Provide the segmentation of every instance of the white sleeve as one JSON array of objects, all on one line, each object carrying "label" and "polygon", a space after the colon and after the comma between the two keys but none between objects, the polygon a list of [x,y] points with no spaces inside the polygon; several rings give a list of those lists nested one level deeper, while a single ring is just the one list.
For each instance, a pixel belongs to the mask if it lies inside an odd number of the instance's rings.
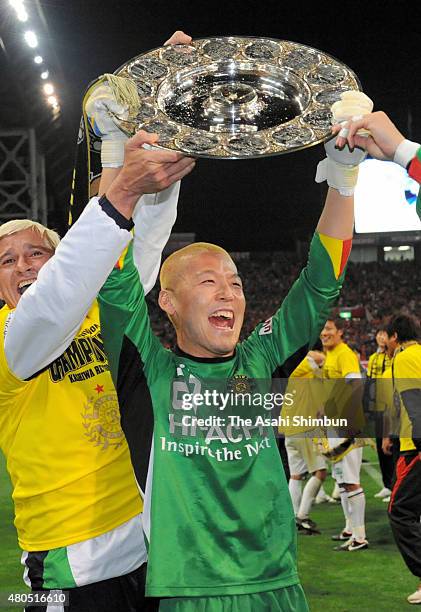
[{"label": "white sleeve", "polygon": [[139,201],[133,215],[133,220],[135,224],[135,235],[133,249],[134,261],[138,269],[140,278],[146,295],[152,289],[158,276],[163,250],[168,240],[177,215],[177,206],[180,187],[180,180],[167,189],[157,194],[144,195]]},{"label": "white sleeve", "polygon": [[419,148],[420,148],[420,144],[405,139],[400,143],[396,149],[394,156],[393,161],[401,166],[406,169],[408,165],[416,155]]},{"label": "white sleeve", "polygon": [[306,358],[313,372],[314,376],[318,378],[322,378],[322,374],[323,372],[322,368],[318,365],[314,358],[308,355],[307,354]]},{"label": "white sleeve", "polygon": [[22,296],[15,311],[11,314],[5,339],[5,353],[9,367],[16,376],[24,380],[46,367],[70,345],[98,293],[122,252],[132,238],[129,230],[123,229],[99,207],[97,198],[92,198],[78,220],[61,241],[54,255],[40,270],[36,281]]},{"label": "white sleeve", "polygon": [[356,379],[362,379],[362,375],[361,372],[350,372],[352,373],[348,373],[345,377],[345,381],[348,382],[349,382]]}]

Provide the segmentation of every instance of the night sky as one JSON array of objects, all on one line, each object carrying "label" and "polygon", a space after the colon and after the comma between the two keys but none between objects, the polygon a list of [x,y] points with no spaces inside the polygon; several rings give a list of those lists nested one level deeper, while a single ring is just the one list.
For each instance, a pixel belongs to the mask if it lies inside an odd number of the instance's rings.
[{"label": "night sky", "polygon": [[[182,29],[195,38],[223,35],[252,35],[291,40],[315,47],[335,56],[354,70],[361,82],[364,90],[375,101],[375,109],[386,110],[405,134],[414,140],[421,141],[421,72],[420,68],[421,30],[421,2],[416,0],[318,2],[258,0],[242,1],[230,0],[211,2],[184,0],[117,1],[111,2],[92,0],[39,0],[47,23],[48,45],[54,50],[57,66],[55,82],[60,96],[63,119],[62,146],[72,151],[79,121],[81,96],[88,83],[102,72],[111,72],[132,57],[162,44],[175,29]],[[280,250],[292,247],[296,238],[307,239],[315,226],[324,196],[324,188],[314,184],[315,165],[323,153],[321,145],[311,149],[279,157],[245,161],[201,160],[192,175],[183,182],[176,231],[195,231],[197,239],[219,243],[231,250]],[[0,31],[9,51],[20,43],[17,24],[3,20]],[[7,116],[2,112],[1,127],[7,127],[13,120],[10,108]],[[29,9],[35,3],[26,0]],[[64,211],[66,204],[64,200],[60,205]]]}]

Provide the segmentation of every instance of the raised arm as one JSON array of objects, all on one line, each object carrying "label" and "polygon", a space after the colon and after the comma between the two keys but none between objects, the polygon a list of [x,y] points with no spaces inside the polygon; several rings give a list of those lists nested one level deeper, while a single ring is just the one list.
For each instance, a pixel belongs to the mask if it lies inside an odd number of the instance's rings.
[{"label": "raised arm", "polygon": [[[352,235],[351,224],[352,216],[349,209],[353,210],[353,198],[331,194],[322,213],[323,221],[320,228],[331,232],[334,236],[316,231],[311,243],[307,264],[291,288],[275,315],[259,326],[246,341],[259,344],[273,373],[277,367],[281,367],[284,376],[289,376],[316,341],[327,318],[340,293],[345,273],[345,269],[353,239],[344,237]],[[343,225],[331,217],[338,212],[337,206],[343,199],[345,220]],[[336,237],[335,233],[342,234],[344,238]]]},{"label": "raised arm", "polygon": [[[163,250],[169,238],[177,216],[177,207],[180,188],[180,180],[171,185],[161,192],[153,194],[145,194],[138,201],[134,209],[132,217],[135,225],[133,247],[133,256],[145,294],[148,294],[155,284],[159,271]],[[111,185],[113,180],[119,175],[121,168],[104,168],[100,184],[99,195],[103,195]],[[192,163],[187,160],[187,164]]]},{"label": "raised arm", "polygon": [[342,195],[335,189],[329,188],[323,210],[316,229],[318,233],[340,240],[347,241],[351,240],[353,236],[354,218],[354,199],[353,195],[348,197]]},{"label": "raised arm", "polygon": [[[163,250],[168,241],[177,216],[177,207],[180,188],[180,180],[176,182],[161,192],[154,194],[145,194],[138,200],[132,216],[135,225],[133,247],[133,256],[145,293],[148,294],[155,284],[159,271]],[[100,185],[99,195],[103,195],[111,184],[113,179],[117,177],[120,172],[121,168],[116,169],[104,168]]]},{"label": "raised arm", "polygon": [[[135,225],[134,252],[134,260],[139,271],[140,278],[146,294],[150,291],[155,283],[159,270],[163,248],[167,242],[177,215],[177,205],[180,188],[179,180],[160,192],[145,194],[138,200],[133,217]],[[99,86],[93,89],[85,103],[84,108],[89,122],[96,133],[102,139],[101,152],[101,158],[102,170],[98,193],[101,197],[107,190],[120,173],[124,160],[124,146],[127,141],[127,137],[114,122],[109,111],[119,116],[124,116],[127,111],[127,107],[117,101],[111,85],[104,80],[100,82]],[[165,45],[180,44],[188,44],[192,41],[190,36],[181,31],[177,31],[166,41]],[[157,141],[158,137],[154,135],[153,143]]]},{"label": "raised arm", "polygon": [[[366,149],[372,157],[381,160],[393,161],[405,168],[413,179],[421,184],[421,147],[419,143],[407,140],[385,113],[381,111],[365,115],[358,119],[348,122],[348,134],[341,135],[341,125],[334,126],[333,133],[337,135],[336,143],[339,148],[343,148],[347,142],[351,148],[355,146]],[[419,193],[416,206],[417,213],[421,220],[421,193]],[[360,129],[368,130],[371,134],[367,137],[357,134]]]},{"label": "raised arm", "polygon": [[48,365],[69,346],[85,317],[105,279],[112,269],[121,252],[131,239],[130,232],[120,228],[115,234],[113,243],[105,250],[98,237],[108,234],[115,224],[113,220],[105,214],[97,214],[97,204],[93,201],[84,210],[79,220],[69,231],[60,243],[54,255],[40,270],[36,281],[21,298],[15,310],[11,312],[5,339],[5,354],[10,369],[18,378],[27,379]]},{"label": "raised arm", "polygon": [[[106,206],[120,223],[131,218],[140,194],[157,191],[154,186],[158,183],[164,189],[180,180],[194,168],[194,161],[174,152],[158,150],[145,150],[142,146],[146,143],[151,144],[156,140],[156,136],[139,131],[126,145],[124,166],[107,189],[104,199]],[[114,380],[117,381],[117,372],[123,340],[133,326],[134,345],[144,347],[144,343],[154,342],[150,329],[146,306],[144,302],[144,291],[139,278],[139,274],[133,263],[132,248],[121,258],[117,270],[113,272],[101,291],[99,298],[101,310],[101,321],[104,339]],[[149,167],[144,169],[144,176],[139,171],[140,161],[146,155],[149,161]],[[154,220],[154,206],[145,206],[150,222]],[[161,230],[158,226],[152,229],[158,237]],[[140,226],[139,233],[144,230]]]},{"label": "raised arm", "polygon": [[[360,149],[351,150],[347,147],[341,151],[335,145],[335,137],[325,144],[326,158],[318,164],[315,181],[319,183],[326,181],[329,187],[324,208],[321,214],[311,245],[307,264],[285,298],[275,315],[259,326],[246,341],[259,346],[265,357],[272,374],[279,367],[284,376],[289,376],[314,344],[331,310],[339,296],[352,243],[354,219],[354,190],[357,182],[359,163],[364,160],[366,153]],[[363,92],[346,92],[341,95],[341,99],[332,106],[332,112],[337,121],[347,120],[356,114],[371,111],[373,103]],[[343,129],[343,123],[338,128]]]},{"label": "raised arm", "polygon": [[325,146],[327,156],[317,167],[316,182],[327,181],[329,188],[324,206],[311,245],[307,264],[274,316],[256,329],[247,342],[259,343],[273,371],[279,366],[284,376],[289,376],[316,341],[332,307],[338,298],[344,277],[346,264],[351,250],[354,220],[354,199],[353,194],[358,175],[358,164],[365,158],[363,153],[352,154],[335,150],[332,141]]},{"label": "raised arm", "polygon": [[[126,159],[122,171],[109,188],[112,205],[105,201],[100,209],[95,198],[63,239],[54,255],[40,270],[37,280],[23,295],[15,311],[10,314],[5,341],[6,358],[13,374],[25,380],[48,365],[68,347],[85,317],[97,294],[131,237],[130,230],[132,226],[131,217],[137,200],[146,193],[153,193],[166,188],[189,172],[194,164],[177,153],[162,151],[148,151],[143,148],[143,143],[153,141],[153,136],[144,132],[140,132],[126,144]],[[114,216],[126,221],[117,225]],[[112,230],[113,239],[107,238]]]},{"label": "raised arm", "polygon": [[[119,265],[114,269],[101,289],[98,298],[100,310],[101,331],[113,381],[117,388],[120,361],[125,338],[130,338],[136,351],[139,346],[139,352],[144,361],[152,345],[158,346],[159,342],[152,333],[149,320],[143,287],[139,277],[139,273],[133,262],[133,243],[128,248],[123,254],[119,261]],[[137,359],[126,358],[126,367],[136,367]]]}]

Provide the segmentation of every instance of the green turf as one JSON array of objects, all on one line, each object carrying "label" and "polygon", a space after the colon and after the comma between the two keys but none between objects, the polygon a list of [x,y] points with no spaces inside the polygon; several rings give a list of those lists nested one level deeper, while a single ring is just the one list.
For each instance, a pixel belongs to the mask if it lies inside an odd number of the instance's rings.
[{"label": "green turf", "polygon": [[[362,478],[367,496],[367,531],[370,544],[370,550],[351,553],[339,553],[332,550],[334,544],[330,539],[331,534],[338,533],[343,526],[343,517],[340,505],[323,504],[315,507],[311,517],[318,523],[322,531],[320,536],[299,536],[299,569],[301,578],[309,603],[311,612],[399,612],[411,609],[405,597],[416,589],[417,583],[404,564],[393,542],[386,514],[386,505],[373,497],[380,487],[363,469]],[[22,592],[26,590],[22,580],[22,569],[13,520],[12,505],[10,499],[10,484],[5,472],[4,461],[0,452],[0,591]],[[16,612],[16,608],[0,608],[0,612]],[[374,461],[374,454],[370,450],[365,454],[370,461]],[[334,483],[330,478],[326,490],[330,491]]]},{"label": "green turf", "polygon": [[[300,577],[309,602],[311,612],[375,612],[379,611],[398,612],[412,609],[405,598],[418,587],[417,580],[408,570],[396,548],[389,526],[386,512],[387,504],[373,497],[380,487],[362,468],[362,479],[367,501],[366,513],[367,535],[370,545],[370,549],[351,553],[332,551],[334,544],[329,537],[343,528],[344,522],[341,505],[323,504],[315,506],[311,516],[316,521],[322,532],[319,536],[298,536],[298,552]],[[365,448],[365,456],[371,461],[375,461],[374,452]],[[333,482],[330,477],[325,490],[330,493],[333,487]]]},{"label": "green turf", "polygon": [[[4,457],[0,451],[0,591],[3,595],[5,592],[10,593],[18,593],[29,592],[22,580],[23,569],[20,563],[21,550],[18,547],[16,532],[13,523],[14,516],[11,498],[11,486],[9,478],[6,471]],[[1,607],[0,612],[15,612],[21,608],[16,607]]]}]

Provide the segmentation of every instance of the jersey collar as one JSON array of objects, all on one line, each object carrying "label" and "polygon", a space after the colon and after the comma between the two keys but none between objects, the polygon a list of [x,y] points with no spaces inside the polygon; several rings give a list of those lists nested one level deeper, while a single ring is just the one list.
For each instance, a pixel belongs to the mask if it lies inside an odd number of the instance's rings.
[{"label": "jersey collar", "polygon": [[408,341],[402,342],[398,348],[397,352],[401,352],[407,348],[411,346],[419,344],[417,340],[410,340]]},{"label": "jersey collar", "polygon": [[222,357],[211,358],[199,357],[193,356],[185,352],[177,345],[173,350],[174,353],[179,356],[196,362],[203,363],[222,363],[227,362],[233,360],[236,356],[236,350],[232,356]]}]

